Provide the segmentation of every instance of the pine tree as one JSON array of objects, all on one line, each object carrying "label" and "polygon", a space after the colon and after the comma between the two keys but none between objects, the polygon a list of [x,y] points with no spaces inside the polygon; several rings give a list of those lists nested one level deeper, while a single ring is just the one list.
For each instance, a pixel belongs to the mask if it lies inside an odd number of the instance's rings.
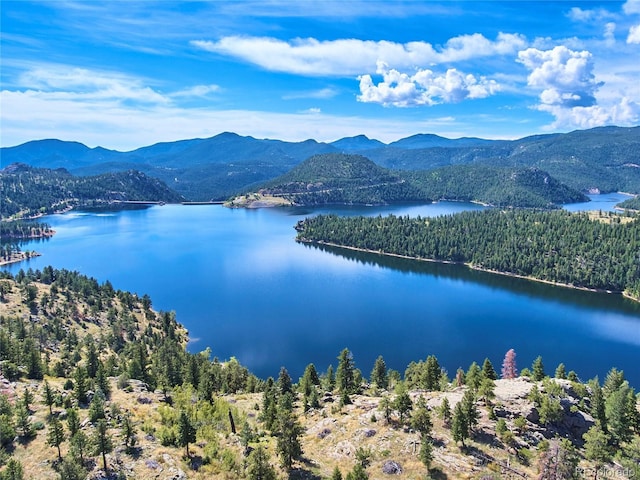
[{"label": "pine tree", "polygon": [[560,363],[557,367],[555,371],[555,378],[560,379],[566,379],[566,371],[564,363]]},{"label": "pine tree", "polygon": [[451,427],[452,434],[454,441],[461,442],[464,448],[464,440],[469,437],[469,428],[467,419],[465,411],[461,401],[456,404],[454,408]]},{"label": "pine tree", "polygon": [[602,389],[596,376],[596,378],[590,381],[589,385],[591,389],[590,408],[590,412],[592,416],[599,424],[604,432],[607,432],[607,424],[605,412],[605,401]]},{"label": "pine tree", "polygon": [[348,395],[355,392],[356,388],[355,381],[355,368],[352,354],[346,347],[340,354],[338,358],[339,362],[336,374],[336,381],[338,388],[338,392],[343,395]]},{"label": "pine tree", "polygon": [[293,392],[292,384],[292,380],[285,366],[281,367],[277,384],[279,393],[281,395]]},{"label": "pine tree", "polygon": [[426,466],[427,470],[430,470],[433,459],[433,445],[430,439],[426,437],[422,437],[420,449],[419,453],[419,457],[422,463]]},{"label": "pine tree", "polygon": [[594,479],[597,479],[598,470],[612,458],[612,452],[609,446],[609,438],[598,425],[593,425],[583,436],[584,442],[585,457],[590,460],[594,461],[595,465],[595,470]]},{"label": "pine tree", "polygon": [[550,443],[549,448],[543,451],[539,457],[538,468],[539,473],[538,480],[549,480],[572,479],[576,478],[576,468],[578,465],[578,460],[573,445],[566,439],[559,441],[554,440]]},{"label": "pine tree", "polygon": [[424,388],[429,391],[436,391],[440,390],[440,379],[442,371],[437,359],[433,354],[427,357],[425,364],[425,369]]},{"label": "pine tree", "polygon": [[82,465],[84,465],[84,456],[87,451],[88,447],[91,441],[83,431],[79,430],[74,435],[70,435],[70,453],[73,458]]},{"label": "pine tree", "polygon": [[542,361],[542,357],[538,356],[534,361],[532,365],[532,370],[533,380],[536,381],[540,381],[545,378],[544,366]]},{"label": "pine tree", "polygon": [[302,447],[300,441],[300,437],[304,431],[293,412],[284,410],[279,412],[278,431],[277,445],[276,448],[281,460],[282,465],[286,470],[291,470],[294,460],[302,454]]},{"label": "pine tree", "polygon": [[447,428],[450,424],[452,415],[449,402],[447,397],[445,396],[442,401],[439,407],[439,415],[443,422]]},{"label": "pine tree", "polygon": [[191,421],[187,413],[183,409],[180,413],[178,423],[178,430],[177,441],[179,446],[186,447],[186,456],[189,457],[189,444],[196,441],[196,430]]},{"label": "pine tree", "polygon": [[502,369],[502,379],[512,379],[517,377],[516,354],[514,349],[510,349],[506,354],[503,362]]},{"label": "pine tree", "polygon": [[87,375],[85,367],[78,366],[75,371],[73,376],[74,384],[74,396],[79,404],[86,404],[87,400],[87,393],[89,388]]},{"label": "pine tree", "polygon": [[16,427],[21,437],[25,438],[29,438],[33,436],[35,432],[28,411],[22,402],[16,405],[15,410],[16,423]]},{"label": "pine tree", "polygon": [[13,458],[10,458],[6,465],[5,469],[0,473],[0,479],[5,480],[24,480],[23,465],[17,460]]},{"label": "pine tree", "polygon": [[409,395],[406,387],[404,383],[400,383],[398,386],[396,399],[394,399],[393,406],[398,413],[400,418],[400,423],[402,424],[405,415],[410,412],[413,406],[411,399]]},{"label": "pine tree", "polygon": [[422,437],[426,437],[430,436],[433,425],[428,407],[424,398],[420,397],[411,418],[411,425],[415,430],[419,432]]},{"label": "pine tree", "polygon": [[43,385],[43,393],[42,400],[45,405],[49,407],[49,415],[52,416],[52,407],[55,402],[55,398],[56,394],[55,390],[51,387],[47,380],[44,380]]},{"label": "pine tree", "polygon": [[497,374],[492,364],[488,358],[485,358],[483,363],[482,370],[482,374],[485,379],[496,380],[498,379]]},{"label": "pine tree", "polygon": [[635,393],[626,380],[615,390],[610,392],[605,398],[605,411],[606,423],[608,431],[614,444],[618,446],[631,440],[637,419],[638,413],[636,409],[636,404]]},{"label": "pine tree", "polygon": [[58,459],[62,461],[60,446],[65,439],[64,429],[60,421],[56,417],[52,417],[49,424],[49,428],[47,436],[47,445],[57,448],[58,455]]},{"label": "pine tree", "polygon": [[121,434],[123,439],[126,452],[129,454],[136,443],[136,429],[132,419],[130,413],[126,413],[122,419]]},{"label": "pine tree", "polygon": [[248,459],[247,474],[247,478],[250,480],[276,480],[277,476],[274,468],[269,464],[269,457],[263,446],[261,444],[251,452]]},{"label": "pine tree", "polygon": [[66,409],[67,419],[67,424],[69,431],[69,436],[72,437],[79,431],[80,427],[80,421],[79,417],[78,410],[74,408]]},{"label": "pine tree", "polygon": [[106,454],[111,452],[113,449],[113,443],[108,431],[108,425],[105,419],[99,419],[95,427],[91,442],[94,448],[94,454],[102,456],[103,464],[103,468],[107,476],[109,475],[108,471],[108,467],[106,459]]},{"label": "pine tree", "polygon": [[483,379],[480,367],[478,366],[476,362],[472,362],[466,374],[466,383],[473,391],[477,391]]},{"label": "pine tree", "polygon": [[371,383],[377,385],[379,388],[387,390],[388,386],[388,377],[386,364],[382,356],[378,356],[375,362],[370,378]]},{"label": "pine tree", "polygon": [[330,478],[330,480],[343,480],[343,478],[340,470],[337,465],[335,467]]},{"label": "pine tree", "polygon": [[384,395],[381,399],[379,403],[378,410],[382,412],[386,421],[388,425],[391,420],[391,414],[393,410],[393,405],[388,395]]},{"label": "pine tree", "polygon": [[480,413],[476,405],[476,401],[475,396],[471,390],[467,390],[463,396],[461,401],[464,411],[469,434],[473,431],[474,428],[478,423],[480,417]]}]

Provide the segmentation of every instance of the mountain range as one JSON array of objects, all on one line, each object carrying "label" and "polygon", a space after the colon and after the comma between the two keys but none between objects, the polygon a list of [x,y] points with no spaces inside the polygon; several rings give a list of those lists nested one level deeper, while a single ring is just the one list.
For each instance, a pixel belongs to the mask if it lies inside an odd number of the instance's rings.
[{"label": "mountain range", "polygon": [[90,148],[80,143],[57,140],[39,140],[0,149],[3,167],[15,162],[48,169],[64,168],[74,175],[94,175],[135,169],[163,181],[171,188],[186,198],[195,201],[222,200],[236,194],[249,191],[285,173],[314,155],[333,153],[356,153],[369,159],[379,166],[394,170],[429,171],[443,167],[469,164],[505,168],[533,168],[541,170],[572,189],[584,192],[626,191],[640,194],[640,127],[601,127],[562,134],[537,135],[515,140],[491,140],[476,138],[450,139],[431,134],[418,134],[388,144],[362,135],[344,138],[330,143],[308,140],[301,142],[261,139],[225,132],[210,138],[158,143],[127,152],[121,152],[100,147]]}]

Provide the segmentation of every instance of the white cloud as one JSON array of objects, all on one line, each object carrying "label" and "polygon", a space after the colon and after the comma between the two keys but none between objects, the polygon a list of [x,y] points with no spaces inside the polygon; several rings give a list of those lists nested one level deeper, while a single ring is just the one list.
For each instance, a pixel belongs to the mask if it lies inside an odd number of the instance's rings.
[{"label": "white cloud", "polygon": [[402,44],[388,41],[367,41],[355,39],[343,39],[328,41],[322,41],[312,38],[285,41],[269,37],[229,36],[216,41],[195,40],[191,42],[193,46],[214,53],[235,57],[269,70],[305,75],[356,75],[366,72],[374,72],[378,61],[392,64],[398,68],[411,68],[417,66],[456,62],[482,57],[511,54],[527,46],[523,35],[499,33],[495,41],[490,40],[480,34],[471,34],[450,38],[443,47],[435,48],[432,44],[425,42],[410,42]]},{"label": "white cloud", "polygon": [[610,47],[614,45],[615,43],[615,36],[616,24],[613,22],[608,22],[605,26],[604,31],[604,35],[605,43]]},{"label": "white cloud", "polygon": [[631,27],[626,41],[629,44],[640,44],[640,24]]},{"label": "white cloud", "polygon": [[623,6],[623,11],[627,14],[640,14],[640,0],[627,0]]},{"label": "white cloud", "polygon": [[169,96],[173,98],[188,97],[204,97],[212,93],[220,91],[220,86],[212,84],[210,85],[198,85],[170,93]]},{"label": "white cloud", "polygon": [[598,101],[598,92],[603,83],[596,80],[593,71],[593,61],[591,53],[587,51],[573,51],[564,46],[558,46],[552,49],[544,51],[532,48],[519,52],[518,59],[531,72],[528,77],[528,85],[540,91],[539,96],[540,103],[536,108],[541,111],[547,112],[555,116],[555,121],[551,124],[550,128],[589,128],[609,124],[627,125],[638,121],[640,106],[621,91],[615,98],[607,97],[602,105]]},{"label": "white cloud", "polygon": [[572,7],[567,14],[567,17],[571,20],[577,22],[586,22],[601,21],[606,19],[615,17],[615,14],[607,10],[602,8],[592,9],[583,9],[579,7]]},{"label": "white cloud", "polygon": [[455,69],[448,69],[445,74],[437,74],[428,69],[418,71],[411,76],[390,68],[385,64],[379,61],[377,73],[383,76],[383,81],[375,85],[370,75],[364,75],[360,77],[360,92],[359,101],[367,103],[378,103],[387,106],[394,106],[401,107],[423,105],[433,105],[441,103],[454,103],[467,99],[484,98],[495,93],[501,87],[493,80],[488,80],[483,77],[477,78],[470,74],[465,74]]},{"label": "white cloud", "polygon": [[316,99],[327,99],[335,97],[339,93],[336,89],[332,88],[325,88],[317,90],[309,91],[292,92],[287,94],[282,97],[284,100],[305,99],[309,98]]}]

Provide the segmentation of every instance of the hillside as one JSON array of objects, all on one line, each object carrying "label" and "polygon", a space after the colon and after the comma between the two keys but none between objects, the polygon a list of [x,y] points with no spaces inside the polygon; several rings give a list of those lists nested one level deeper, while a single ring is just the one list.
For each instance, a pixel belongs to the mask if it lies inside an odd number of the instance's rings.
[{"label": "hillside", "polygon": [[617,205],[620,209],[626,209],[636,211],[640,211],[640,196],[636,196],[634,197],[629,199]]},{"label": "hillside", "polygon": [[470,164],[450,166],[428,171],[405,172],[404,176],[431,198],[461,201],[472,201],[502,207],[551,208],[564,203],[584,202],[590,200],[584,194],[561,183],[547,173],[535,168],[496,167],[485,165]]},{"label": "hillside", "polygon": [[62,211],[79,206],[96,206],[118,202],[136,201],[147,202],[178,202],[185,200],[160,181],[136,171],[117,172],[88,177],[75,177],[62,168],[57,170],[34,168],[21,164],[11,164],[0,171],[0,182],[3,186],[0,202],[0,212],[2,219],[25,218]]},{"label": "hillside", "polygon": [[255,192],[233,198],[227,205],[248,207],[287,205],[350,204],[376,205],[397,202],[428,202],[432,199],[440,200],[473,201],[496,206],[538,208],[555,208],[559,204],[589,200],[586,196],[560,183],[545,172],[535,169],[465,165],[444,167],[429,171],[393,171],[382,168],[363,156],[351,154],[326,154],[311,157],[284,175],[258,186]]},{"label": "hillside", "polygon": [[278,478],[307,479],[336,478],[336,468],[349,479],[386,478],[392,474],[404,478],[487,478],[496,474],[532,478],[548,469],[569,474],[579,471],[630,479],[640,474],[639,412],[635,393],[619,370],[612,369],[602,384],[595,379],[586,383],[560,365],[550,379],[540,358],[517,374],[514,351],[506,352],[502,380],[488,359],[448,376],[434,356],[410,363],[404,373],[389,371],[380,356],[366,379],[347,348],[338,355],[338,369],[319,373],[311,363],[297,383],[292,380],[283,366],[277,381],[257,379],[234,359],[223,362],[211,358],[210,350],[195,355],[185,352],[186,332],[171,313],[153,311],[150,297],[133,295],[74,272],[44,269],[0,277],[0,478],[66,478],[205,479]]},{"label": "hillside", "polygon": [[90,148],[76,142],[64,142],[57,140],[41,140],[0,149],[4,165],[19,162],[33,166],[53,169],[64,168],[76,175],[90,175],[134,169],[161,180],[188,199],[201,201],[225,199],[283,174],[313,155],[329,153],[359,153],[381,166],[395,170],[429,170],[450,165],[477,164],[515,168],[538,168],[577,191],[626,191],[640,194],[640,161],[636,153],[640,150],[640,128],[601,127],[564,134],[538,135],[510,141],[469,138],[450,139],[430,134],[418,134],[387,144],[361,135],[324,143],[313,140],[294,142],[246,137],[227,132],[209,138],[164,142],[127,152],[119,152],[98,147]]},{"label": "hillside", "polygon": [[351,154],[324,154],[310,157],[287,173],[260,186],[260,194],[283,198],[296,205],[347,204],[361,204],[378,205],[406,201],[431,201],[425,195],[399,175],[378,166],[363,156]]}]

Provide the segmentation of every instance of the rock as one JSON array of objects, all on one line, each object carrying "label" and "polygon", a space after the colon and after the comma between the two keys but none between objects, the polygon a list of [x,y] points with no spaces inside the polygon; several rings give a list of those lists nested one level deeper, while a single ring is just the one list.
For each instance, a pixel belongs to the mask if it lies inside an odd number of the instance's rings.
[{"label": "rock", "polygon": [[586,413],[581,411],[571,412],[563,417],[560,424],[569,431],[574,438],[581,439],[584,434],[596,423],[593,417]]},{"label": "rock", "polygon": [[318,432],[317,437],[321,439],[323,439],[330,434],[331,434],[331,430],[329,428],[325,428]]},{"label": "rock", "polygon": [[141,404],[150,404],[152,403],[152,399],[147,397],[143,397],[141,396],[137,398],[137,402]]},{"label": "rock", "polygon": [[377,434],[376,430],[372,429],[367,429],[363,432],[365,437],[369,438],[375,436],[376,432]]},{"label": "rock", "polygon": [[145,465],[149,468],[155,470],[162,471],[162,468],[158,462],[152,459],[148,459],[146,460],[145,461]]},{"label": "rock", "polygon": [[172,468],[171,470],[170,468],[171,474],[171,476],[167,477],[167,480],[186,480],[187,478],[185,472],[178,468]]},{"label": "rock", "polygon": [[388,461],[385,461],[382,467],[382,471],[384,474],[393,475],[398,475],[402,473],[402,468],[400,464],[396,462],[391,460],[386,460]]}]

